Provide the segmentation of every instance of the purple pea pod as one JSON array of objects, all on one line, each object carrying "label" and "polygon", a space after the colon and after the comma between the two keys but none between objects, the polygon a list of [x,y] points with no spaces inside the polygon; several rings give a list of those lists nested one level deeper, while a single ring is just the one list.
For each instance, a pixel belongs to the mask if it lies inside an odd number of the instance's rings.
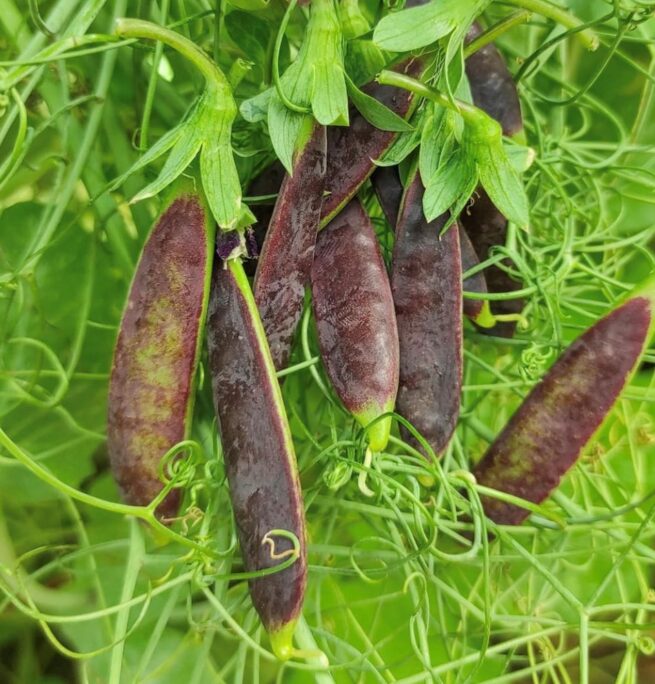
[{"label": "purple pea pod", "polygon": [[[473,471],[478,483],[538,504],[547,498],[578,459],[583,449],[599,428],[634,373],[655,331],[655,276],[635,290],[619,305],[579,337],[556,362],[520,406],[502,432]],[[524,508],[489,497],[484,497],[483,502],[486,514],[497,523],[515,525],[522,523],[530,513]]]},{"label": "purple pea pod", "polygon": [[[321,354],[326,371],[337,394],[348,411],[365,427],[384,414],[393,410],[397,393],[399,353],[395,314],[389,280],[372,223],[358,199],[354,199],[319,233],[311,279],[314,311]],[[385,449],[390,433],[391,416],[378,420],[367,429],[371,451],[378,452]]]},{"label": "purple pea pod", "polygon": [[299,542],[298,556],[293,564],[278,572],[252,580],[250,586],[252,601],[270,637],[274,652],[282,660],[294,655],[292,640],[296,622],[301,612],[306,583],[307,566],[304,510],[293,444],[279,385],[263,326],[247,279],[240,260],[231,258],[224,262],[217,260],[213,271],[207,335],[212,385],[234,515],[246,571],[258,571],[277,566],[294,551],[290,538],[275,532],[281,530],[292,533]]},{"label": "purple pea pod", "polygon": [[281,370],[287,366],[297,325],[302,312],[305,287],[309,282],[325,184],[326,158],[326,128],[316,124],[308,138],[295,155],[293,176],[286,175],[283,180],[267,230],[257,268],[254,283],[254,295],[268,339],[275,368]]},{"label": "purple pea pod", "polygon": [[[427,441],[437,456],[447,447],[458,420],[462,378],[462,273],[458,230],[453,226],[440,237],[440,233],[449,218],[446,214],[429,223],[425,220],[422,204],[424,190],[418,171],[414,173],[405,192],[397,224],[392,264],[392,287],[400,345],[400,379],[396,410],[415,427]],[[410,443],[419,446],[405,430],[404,436]]]},{"label": "purple pea pod", "polygon": [[[380,130],[367,121],[357,110],[351,112],[349,127],[329,127],[328,132],[327,173],[326,189],[329,193],[324,201],[321,214],[321,226],[325,225],[337,215],[376,169],[374,161],[381,158],[383,154],[397,138],[397,133]],[[414,110],[417,103],[415,95],[406,90],[371,82],[364,87],[363,91],[378,100],[399,116],[407,119]],[[416,58],[412,57],[401,62],[392,69],[418,79],[424,73],[428,63],[427,58]]]},{"label": "purple pea pod", "polygon": [[[379,167],[370,178],[386,219],[395,230],[404,189],[400,180],[397,167]],[[489,327],[495,324],[487,301],[463,298],[463,311],[465,315],[481,327]],[[458,225],[462,265],[462,272],[470,269],[479,264],[479,260],[471,242],[463,227]],[[484,273],[481,271],[463,281],[463,290],[467,292],[484,293],[488,292]]]},{"label": "purple pea pod", "polygon": [[[163,486],[159,473],[161,459],[171,448],[188,436],[193,409],[194,387],[206,311],[213,254],[214,222],[202,198],[186,182],[179,182],[146,242],[136,269],[118,334],[109,383],[107,438],[111,468],[125,501],[133,505],[147,506],[161,491]],[[163,521],[177,514],[181,497],[179,489],[173,489],[157,507],[157,514]]]},{"label": "purple pea pod", "polygon": [[[516,86],[502,56],[493,44],[488,44],[466,59],[466,72],[471,88],[474,103],[501,124],[504,135],[520,139],[524,137],[521,109]],[[507,220],[491,201],[485,190],[479,186],[469,207],[461,214],[460,218],[479,258],[485,260],[490,257],[493,248],[505,244],[507,235]],[[494,293],[509,292],[521,289],[522,285],[511,277],[499,266],[494,265],[485,270],[487,288]],[[516,299],[491,302],[490,308],[493,314],[503,316],[520,314],[523,308],[523,299]],[[516,322],[500,321],[492,327],[481,326],[481,330],[489,334],[508,338],[514,336]],[[471,42],[483,32],[481,26],[475,22],[467,36],[467,42]],[[505,266],[512,265],[506,260]]]}]

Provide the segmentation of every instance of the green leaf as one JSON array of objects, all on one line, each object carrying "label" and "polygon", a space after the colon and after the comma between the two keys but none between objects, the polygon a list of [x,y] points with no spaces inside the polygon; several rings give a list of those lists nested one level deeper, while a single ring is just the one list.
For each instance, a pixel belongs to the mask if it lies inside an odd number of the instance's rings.
[{"label": "green leaf", "polygon": [[456,120],[457,114],[436,105],[432,105],[428,110],[422,132],[419,154],[419,168],[424,184],[428,183],[440,165],[443,159],[449,157],[452,153],[455,142]]},{"label": "green leaf", "polygon": [[456,29],[466,31],[472,19],[480,13],[490,0],[433,0],[428,4],[389,14],[379,22],[374,32],[374,40],[380,48],[396,52],[403,52],[425,47],[448,35]]},{"label": "green leaf", "polygon": [[506,218],[524,228],[529,224],[529,207],[526,193],[521,179],[510,160],[503,142],[501,125],[479,109],[476,116],[467,120],[462,141],[465,150],[475,162],[480,181],[493,203]]},{"label": "green leaf", "polygon": [[271,100],[275,94],[274,88],[269,88],[257,95],[242,102],[240,106],[240,112],[244,119],[250,123],[254,123],[266,120]]},{"label": "green leaf", "polygon": [[395,113],[376,99],[367,94],[358,88],[347,75],[346,80],[349,95],[354,105],[367,121],[377,128],[386,131],[401,132],[412,131],[413,127],[410,123]]},{"label": "green leaf", "polygon": [[[246,12],[237,10],[228,13],[225,17],[225,26],[229,35],[241,51],[251,60],[260,65],[264,65],[269,61],[268,52],[269,43],[271,39],[271,25],[258,17]],[[248,26],[248,30],[243,30],[244,26]]]},{"label": "green leaf", "polygon": [[361,11],[358,0],[341,0],[341,2],[337,3],[338,7],[339,17],[343,33],[346,39],[354,39],[369,32],[371,28],[369,23]]},{"label": "green leaf", "polygon": [[165,134],[140,157],[134,163],[128,170],[116,178],[108,187],[108,191],[112,191],[119,187],[125,182],[134,174],[159,158],[175,145],[184,134],[186,121],[183,121]]},{"label": "green leaf", "polygon": [[196,156],[202,144],[202,127],[198,125],[199,121],[195,119],[185,125],[181,134],[172,149],[158,177],[133,197],[130,202],[135,203],[158,194],[183,173]]},{"label": "green leaf", "polygon": [[347,42],[345,61],[346,71],[350,76],[355,84],[359,86],[369,82],[386,66],[389,60],[386,55],[372,40],[358,39]]},{"label": "green leaf", "polygon": [[203,143],[200,158],[200,165],[203,188],[210,208],[214,217],[221,229],[226,230],[231,230],[237,227],[241,214],[241,186],[230,143],[230,127],[226,126],[214,135],[207,136]]},{"label": "green leaf", "polygon": [[526,228],[529,223],[529,204],[523,183],[501,144],[501,145],[482,149],[478,157],[477,164],[480,181],[493,203],[507,219],[516,223],[519,227]]},{"label": "green leaf", "polygon": [[[423,206],[425,215],[428,221],[432,221],[446,212],[456,204],[463,206],[470,197],[477,184],[478,179],[474,163],[460,147],[449,157],[443,159],[439,167],[430,179],[426,187],[423,199]],[[456,217],[457,213],[453,210],[452,214]]]},{"label": "green leaf", "polygon": [[413,127],[413,131],[403,132],[398,134],[389,147],[375,163],[377,166],[394,166],[399,164],[407,158],[416,148],[420,143],[421,139],[424,116],[423,110],[419,110],[409,119],[410,123]]},{"label": "green leaf", "polygon": [[342,65],[326,61],[319,61],[314,68],[314,79],[311,98],[312,110],[317,121],[323,125],[342,125],[347,126],[349,122],[348,101],[346,83],[346,76]]},{"label": "green leaf", "polygon": [[300,132],[309,116],[290,111],[275,95],[271,101],[268,112],[268,119],[269,133],[274,151],[287,171],[291,174],[293,170],[293,157]]}]

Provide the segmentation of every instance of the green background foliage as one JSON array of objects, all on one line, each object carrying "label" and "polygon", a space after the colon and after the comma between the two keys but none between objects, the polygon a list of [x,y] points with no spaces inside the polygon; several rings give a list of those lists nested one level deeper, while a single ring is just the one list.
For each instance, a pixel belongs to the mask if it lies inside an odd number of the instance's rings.
[{"label": "green background foliage", "polygon": [[[277,664],[250,603],[245,581],[229,581],[241,566],[203,359],[192,438],[196,444],[183,461],[190,492],[173,536],[127,516],[108,469],[105,438],[107,384],[114,340],[136,259],[159,207],[157,197],[129,205],[129,200],[155,178],[162,164],[142,168],[112,192],[102,192],[133,165],[142,153],[180,122],[204,86],[202,76],[180,55],[144,42],[76,41],[34,63],[29,60],[56,40],[111,33],[115,16],[138,16],[173,28],[211,54],[233,82],[237,105],[272,85],[272,50],[284,7],[281,2],[230,5],[202,0],[170,2],[0,0],[0,472],[0,681],[7,682],[369,682],[648,682],[653,670],[655,451],[653,350],[598,435],[552,499],[520,529],[483,530],[474,487],[465,475],[523,398],[565,346],[654,268],[655,21],[643,21],[653,3],[628,0],[571,1],[571,9],[598,32],[602,46],[594,53],[538,14],[497,41],[518,81],[534,163],[525,176],[531,219],[528,230],[513,229],[493,260],[511,255],[527,294],[526,323],[512,342],[483,336],[467,325],[462,415],[454,441],[438,467],[428,465],[394,434],[389,450],[364,469],[361,431],[339,406],[321,369],[309,311],[305,315],[283,390],[299,459],[309,530],[309,586],[298,645],[326,653],[331,667],[323,670],[319,660]],[[365,1],[348,43],[344,60],[351,80],[360,86],[384,66],[384,55],[356,25],[375,23],[390,2]],[[243,188],[274,156],[264,115],[251,124],[238,116],[231,139]],[[295,10],[280,50],[280,71],[292,63],[305,32],[306,14]],[[388,259],[393,238],[369,187],[360,193],[374,219]],[[483,16],[488,26],[512,10],[501,2],[491,2]],[[376,496],[367,499],[357,485],[361,472]]]}]

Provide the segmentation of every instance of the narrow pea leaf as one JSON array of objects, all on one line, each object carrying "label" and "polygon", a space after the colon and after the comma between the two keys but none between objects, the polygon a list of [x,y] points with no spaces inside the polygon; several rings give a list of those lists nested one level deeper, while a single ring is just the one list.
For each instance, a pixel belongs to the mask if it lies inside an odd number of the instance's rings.
[{"label": "narrow pea leaf", "polygon": [[467,120],[462,138],[462,144],[468,155],[475,161],[480,181],[495,206],[506,218],[525,228],[529,222],[529,207],[524,187],[520,177],[510,161],[503,143],[501,125],[481,110],[477,110],[476,118]]},{"label": "narrow pea leaf", "polygon": [[455,142],[455,130],[454,113],[441,107],[433,105],[426,116],[421,138],[421,144],[419,150],[419,169],[424,185],[428,184],[444,159],[451,156]]},{"label": "narrow pea leaf", "polygon": [[413,127],[413,131],[403,132],[399,133],[388,149],[384,153],[379,160],[375,160],[375,164],[379,166],[394,166],[399,164],[407,158],[416,148],[420,144],[424,117],[422,110],[418,110],[410,119],[410,122]]},{"label": "narrow pea leaf", "polygon": [[202,128],[195,124],[195,119],[184,125],[182,133],[173,147],[158,177],[133,197],[130,203],[135,203],[158,194],[183,173],[196,156],[202,144]]},{"label": "narrow pea leaf", "polygon": [[185,122],[182,122],[165,134],[140,157],[134,163],[128,170],[116,178],[110,185],[108,190],[112,191],[119,187],[134,174],[154,161],[165,154],[168,150],[175,146],[179,140],[185,133]]},{"label": "narrow pea leaf", "polygon": [[244,119],[250,123],[254,123],[266,120],[270,103],[274,93],[274,88],[270,88],[257,95],[242,102],[240,106],[240,112]]},{"label": "narrow pea leaf", "polygon": [[477,159],[477,165],[480,181],[493,203],[506,218],[521,227],[526,228],[529,222],[529,206],[522,180],[512,164],[502,144],[497,145],[485,146],[480,150]]},{"label": "narrow pea leaf", "polygon": [[360,39],[347,42],[345,61],[346,73],[350,75],[354,83],[358,86],[369,82],[386,66],[389,60],[384,52],[371,40]]},{"label": "narrow pea leaf", "polygon": [[529,169],[535,161],[536,153],[534,149],[530,147],[513,143],[510,144],[504,143],[505,152],[513,167],[519,174],[523,173]]},{"label": "narrow pea leaf", "polygon": [[451,156],[444,159],[427,184],[423,199],[424,212],[427,220],[432,221],[450,209],[456,203],[467,202],[477,183],[477,177],[475,165],[460,147]]},{"label": "narrow pea leaf", "polygon": [[354,105],[367,121],[377,128],[385,131],[400,132],[412,131],[413,127],[409,122],[396,114],[376,99],[368,95],[358,88],[347,75],[346,80],[349,95]]},{"label": "narrow pea leaf", "polygon": [[289,110],[276,96],[271,99],[268,112],[268,119],[269,133],[274,150],[279,159],[289,173],[292,173],[293,156],[299,134],[308,116]]}]

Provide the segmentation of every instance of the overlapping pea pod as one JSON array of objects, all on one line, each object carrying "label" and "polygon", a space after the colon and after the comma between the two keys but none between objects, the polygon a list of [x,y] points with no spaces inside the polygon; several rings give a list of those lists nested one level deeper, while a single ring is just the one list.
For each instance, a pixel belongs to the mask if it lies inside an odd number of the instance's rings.
[{"label": "overlapping pea pod", "polygon": [[214,401],[219,424],[224,458],[237,530],[246,571],[258,571],[276,566],[291,555],[296,555],[296,561],[286,569],[251,581],[250,586],[252,601],[270,637],[274,652],[283,660],[297,654],[292,645],[294,629],[302,608],[307,572],[305,518],[294,449],[273,361],[260,316],[248,281],[239,257],[224,248],[224,237],[218,251],[225,257],[216,259],[213,272],[207,335]]}]

